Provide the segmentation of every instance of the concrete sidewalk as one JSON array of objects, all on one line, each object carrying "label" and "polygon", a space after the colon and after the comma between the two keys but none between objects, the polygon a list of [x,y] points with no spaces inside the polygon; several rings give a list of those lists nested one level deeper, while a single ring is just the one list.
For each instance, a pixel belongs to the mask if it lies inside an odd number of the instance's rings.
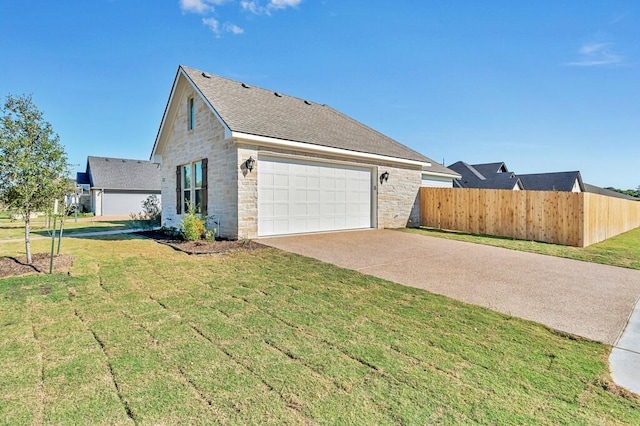
[{"label": "concrete sidewalk", "polygon": [[635,308],[621,337],[615,345],[610,355],[609,359],[611,375],[615,382],[633,392],[640,394],[640,303],[636,303]]}]

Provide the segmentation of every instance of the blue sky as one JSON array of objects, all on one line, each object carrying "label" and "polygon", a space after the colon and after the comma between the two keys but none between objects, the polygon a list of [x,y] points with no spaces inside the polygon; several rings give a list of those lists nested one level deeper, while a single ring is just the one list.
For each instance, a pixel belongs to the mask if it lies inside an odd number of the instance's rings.
[{"label": "blue sky", "polygon": [[88,155],[148,159],[179,63],[331,106],[434,159],[449,164],[459,160],[474,163],[505,161],[511,170],[521,173],[581,170],[584,181],[601,186],[636,188],[640,183],[640,1],[474,1],[236,0],[1,0],[0,11],[0,95],[30,93],[64,143],[70,160],[82,171]]}]

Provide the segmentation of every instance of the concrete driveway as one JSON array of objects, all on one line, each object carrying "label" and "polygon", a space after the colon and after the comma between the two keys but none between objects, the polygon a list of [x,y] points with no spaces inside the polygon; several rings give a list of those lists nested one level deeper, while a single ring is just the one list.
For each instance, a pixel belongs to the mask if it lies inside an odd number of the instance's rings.
[{"label": "concrete driveway", "polygon": [[539,322],[555,329],[613,345],[621,334],[640,294],[640,271],[583,262],[389,230],[364,230],[320,234],[265,238],[260,239],[261,243],[406,285],[416,287],[515,316]]}]

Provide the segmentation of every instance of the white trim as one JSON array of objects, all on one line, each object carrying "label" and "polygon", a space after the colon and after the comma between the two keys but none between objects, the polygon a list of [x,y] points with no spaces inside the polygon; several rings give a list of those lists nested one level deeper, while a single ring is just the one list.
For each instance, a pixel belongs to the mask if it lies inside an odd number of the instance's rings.
[{"label": "white trim", "polygon": [[449,178],[454,179],[461,179],[461,175],[455,174],[449,174],[438,172],[424,171],[423,169],[422,174],[423,175],[427,175],[432,176]]},{"label": "white trim", "polygon": [[360,152],[337,148],[329,147],[302,142],[298,142],[275,138],[255,135],[239,132],[231,131],[231,138],[241,139],[257,145],[283,147],[302,151],[319,152],[327,154],[333,154],[346,157],[359,158],[364,158],[372,160],[384,161],[388,162],[425,167],[431,166],[432,163],[386,156],[377,154]]}]

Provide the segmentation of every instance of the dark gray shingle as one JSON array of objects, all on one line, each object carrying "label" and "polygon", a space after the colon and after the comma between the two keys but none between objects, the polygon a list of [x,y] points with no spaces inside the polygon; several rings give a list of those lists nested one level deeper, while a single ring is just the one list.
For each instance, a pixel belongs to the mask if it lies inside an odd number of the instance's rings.
[{"label": "dark gray shingle", "polygon": [[531,174],[519,174],[518,176],[524,186],[524,190],[555,191],[572,191],[572,190],[577,178],[581,191],[585,190],[584,189],[579,171],[570,171],[568,172],[558,172]]}]

